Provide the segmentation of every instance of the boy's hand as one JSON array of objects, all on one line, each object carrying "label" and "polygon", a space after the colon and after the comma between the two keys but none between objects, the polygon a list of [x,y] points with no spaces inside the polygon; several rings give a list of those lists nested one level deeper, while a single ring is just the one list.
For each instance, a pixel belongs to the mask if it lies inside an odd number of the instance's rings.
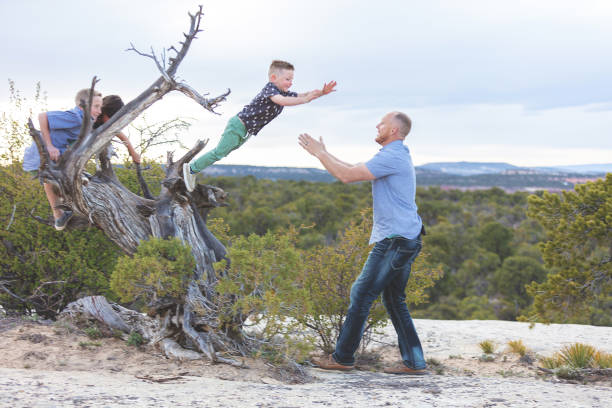
[{"label": "boy's hand", "polygon": [[51,159],[51,160],[55,161],[59,158],[60,154],[59,150],[54,146],[51,144],[49,145],[47,145],[47,150]]},{"label": "boy's hand", "polygon": [[325,83],[322,90],[320,91],[322,92],[321,95],[325,95],[335,91],[337,91],[334,89],[337,84],[336,81],[332,81],[328,83]]}]

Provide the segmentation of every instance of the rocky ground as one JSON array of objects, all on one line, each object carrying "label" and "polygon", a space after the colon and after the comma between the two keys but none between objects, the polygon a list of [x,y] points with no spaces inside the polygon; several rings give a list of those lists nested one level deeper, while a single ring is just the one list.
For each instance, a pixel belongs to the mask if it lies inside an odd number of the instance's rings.
[{"label": "rocky ground", "polygon": [[[525,323],[494,321],[451,321],[415,320],[430,366],[430,375],[422,377],[393,376],[382,373],[382,367],[397,361],[398,357],[393,328],[389,326],[369,347],[369,357],[355,371],[348,373],[329,372],[311,367],[305,367],[306,378],[276,368],[261,360],[245,359],[246,368],[241,369],[224,365],[212,365],[204,361],[178,362],[166,359],[155,349],[129,346],[123,340],[112,338],[91,339],[84,332],[65,325],[3,318],[0,324],[0,407],[54,407],[77,406],[100,407],[128,406],[133,407],[187,406],[210,407],[304,407],[316,406],[347,407],[561,407],[605,407],[612,399],[612,384],[609,377],[586,381],[559,380],[538,370],[537,357],[551,355],[565,345],[577,342],[590,344],[603,351],[612,352],[612,328],[575,325],[537,325],[532,329]],[[507,342],[511,340],[522,340],[529,351],[527,360],[508,351]],[[492,340],[496,347],[491,361],[484,361],[479,344],[482,340]]]}]

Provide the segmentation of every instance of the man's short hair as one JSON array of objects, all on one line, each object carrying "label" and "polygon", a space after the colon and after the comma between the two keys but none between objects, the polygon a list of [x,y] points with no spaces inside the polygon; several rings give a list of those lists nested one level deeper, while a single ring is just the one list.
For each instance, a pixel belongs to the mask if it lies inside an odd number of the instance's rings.
[{"label": "man's short hair", "polygon": [[125,105],[121,98],[117,95],[106,95],[102,100],[102,106],[101,111],[102,115],[106,115],[110,118]]},{"label": "man's short hair", "polygon": [[294,66],[290,63],[285,61],[279,60],[273,60],[270,66],[268,74],[270,76],[273,74],[278,74],[282,70],[294,70]]},{"label": "man's short hair", "polygon": [[[75,97],[75,100],[76,106],[81,106],[81,101],[88,102],[91,91],[90,87],[85,89],[82,89],[78,91]],[[95,97],[98,96],[102,96],[101,92],[97,91],[94,90],[93,96]]]},{"label": "man's short hair", "polygon": [[399,132],[402,137],[406,137],[409,133],[411,129],[411,121],[409,117],[405,114],[401,112],[396,112],[393,118],[398,122],[399,126]]}]

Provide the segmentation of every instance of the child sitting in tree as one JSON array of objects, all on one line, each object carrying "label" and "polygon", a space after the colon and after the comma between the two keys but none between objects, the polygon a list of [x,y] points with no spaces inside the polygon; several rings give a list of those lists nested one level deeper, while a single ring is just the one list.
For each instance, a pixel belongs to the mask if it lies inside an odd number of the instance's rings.
[{"label": "child sitting in tree", "polygon": [[321,90],[315,90],[302,94],[289,91],[294,77],[294,65],[284,61],[276,60],[271,63],[268,74],[269,81],[259,94],[235,116],[230,119],[218,144],[215,148],[191,162],[183,164],[183,178],[188,191],[193,191],[196,183],[196,175],[210,165],[226,156],[232,151],[241,146],[250,136],[255,135],[266,125],[282,112],[284,106],[291,106],[303,104],[334,91],[335,81],[325,84]]},{"label": "child sitting in tree", "polygon": [[[93,124],[93,128],[96,129],[105,123],[117,112],[125,105],[119,95],[107,95],[102,100],[101,113]],[[136,151],[125,134],[119,131],[116,135],[126,147],[134,163],[140,164],[141,160],[140,156]]]},{"label": "child sitting in tree", "polygon": [[[75,97],[76,106],[69,111],[55,111],[43,112],[38,116],[42,138],[45,144],[51,160],[57,161],[67,148],[77,140],[80,133],[83,117],[83,109],[79,106],[90,97],[91,89],[81,89]],[[61,197],[57,194],[53,185],[49,183],[43,183],[43,187],[52,210],[55,221],[54,226],[56,230],[63,230],[72,216],[73,212],[69,210],[61,210],[58,206],[61,202]],[[37,145],[34,143],[26,149],[23,162],[23,170],[30,172],[37,173],[40,165],[40,158]],[[101,112],[102,102],[102,96],[100,92],[94,91],[90,111],[92,122],[96,119]]]}]

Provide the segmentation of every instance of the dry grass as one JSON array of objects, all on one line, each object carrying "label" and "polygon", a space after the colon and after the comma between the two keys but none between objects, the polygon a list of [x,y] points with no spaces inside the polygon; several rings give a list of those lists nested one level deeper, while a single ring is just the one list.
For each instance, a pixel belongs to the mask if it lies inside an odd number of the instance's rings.
[{"label": "dry grass", "polygon": [[495,345],[493,341],[491,340],[485,340],[481,342],[480,341],[479,345],[484,354],[493,354],[495,350]]},{"label": "dry grass", "polygon": [[507,344],[511,352],[518,354],[522,357],[526,355],[527,349],[525,345],[522,340],[514,340],[512,341],[508,341],[508,343]]}]

